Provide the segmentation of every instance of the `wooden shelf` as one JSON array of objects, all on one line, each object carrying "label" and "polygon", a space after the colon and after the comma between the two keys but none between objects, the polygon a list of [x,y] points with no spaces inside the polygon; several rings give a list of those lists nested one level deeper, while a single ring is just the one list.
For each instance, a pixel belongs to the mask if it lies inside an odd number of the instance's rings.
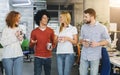
[{"label": "wooden shelf", "polygon": [[117,33],[120,32],[120,31],[110,31],[108,32],[113,32]]}]

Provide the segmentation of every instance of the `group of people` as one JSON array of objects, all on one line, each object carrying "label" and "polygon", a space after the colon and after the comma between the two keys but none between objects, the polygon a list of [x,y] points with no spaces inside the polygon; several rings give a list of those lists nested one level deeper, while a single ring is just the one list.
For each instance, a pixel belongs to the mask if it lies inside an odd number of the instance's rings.
[{"label": "group of people", "polygon": [[[90,66],[90,75],[98,75],[99,61],[100,63],[101,53],[101,47],[105,45],[108,45],[111,41],[106,27],[97,21],[96,20],[96,13],[94,9],[90,8],[84,10],[84,25],[82,25],[80,36],[80,38],[78,41],[78,37],[77,28],[69,23],[71,23],[71,16],[69,12],[67,11],[62,11],[60,14],[59,21],[60,27],[57,28],[56,31],[55,31],[49,27],[47,27],[47,25],[50,19],[50,16],[47,10],[39,10],[35,15],[34,19],[38,27],[32,30],[30,38],[30,47],[33,48],[34,48],[34,75],[41,75],[42,69],[42,67],[44,67],[45,75],[51,75],[51,65],[52,61],[51,60],[52,56],[52,52],[53,48],[57,47],[56,53],[57,57],[57,63],[58,75],[70,75],[72,67],[74,63],[74,56],[73,45],[77,45],[77,43],[80,43],[82,46],[80,62],[80,67],[79,69],[80,75],[87,75],[88,71],[88,67]],[[20,19],[21,16],[19,12],[15,11],[12,11],[7,15],[6,20],[6,26],[3,30],[1,39],[0,43],[2,44],[3,48],[3,57],[2,59],[3,65],[5,69],[5,74],[8,75],[22,75],[23,63],[23,55],[20,43],[21,40],[23,40],[23,36],[20,33],[19,23]]]}]

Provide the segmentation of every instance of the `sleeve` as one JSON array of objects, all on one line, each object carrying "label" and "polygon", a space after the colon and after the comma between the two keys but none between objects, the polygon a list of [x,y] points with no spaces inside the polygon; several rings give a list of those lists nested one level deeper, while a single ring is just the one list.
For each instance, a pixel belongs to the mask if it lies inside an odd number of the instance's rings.
[{"label": "sleeve", "polygon": [[102,33],[102,39],[106,40],[110,43],[111,43],[111,39],[107,29],[105,26],[104,29]]},{"label": "sleeve", "polygon": [[73,27],[73,35],[76,34],[78,34],[77,29],[76,27]]},{"label": "sleeve", "polygon": [[2,34],[1,41],[0,41],[3,47],[10,45],[16,42],[19,42],[16,36],[15,35],[15,34],[9,32],[9,30],[5,28],[4,30],[3,28]]},{"label": "sleeve", "polygon": [[51,35],[51,39],[53,47],[54,49],[55,46],[55,35],[53,29]]},{"label": "sleeve", "polygon": [[35,44],[31,42],[31,40],[36,40],[34,32],[32,30],[30,38],[30,43],[29,45],[31,48],[34,47]]},{"label": "sleeve", "polygon": [[83,25],[81,28],[80,35],[79,39],[83,39],[84,38],[83,33]]}]

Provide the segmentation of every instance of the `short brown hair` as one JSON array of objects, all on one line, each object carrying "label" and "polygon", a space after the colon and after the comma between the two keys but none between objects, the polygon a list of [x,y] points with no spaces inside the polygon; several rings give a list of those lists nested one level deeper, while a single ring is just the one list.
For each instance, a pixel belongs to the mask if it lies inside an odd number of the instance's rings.
[{"label": "short brown hair", "polygon": [[85,12],[83,13],[87,14],[87,13],[91,15],[92,17],[93,15],[95,19],[96,17],[96,13],[94,9],[90,8],[87,9],[83,11]]},{"label": "short brown hair", "polygon": [[10,11],[7,16],[6,18],[6,22],[7,26],[13,28],[15,26],[17,26],[16,23],[18,19],[17,18],[20,13],[16,11]]}]

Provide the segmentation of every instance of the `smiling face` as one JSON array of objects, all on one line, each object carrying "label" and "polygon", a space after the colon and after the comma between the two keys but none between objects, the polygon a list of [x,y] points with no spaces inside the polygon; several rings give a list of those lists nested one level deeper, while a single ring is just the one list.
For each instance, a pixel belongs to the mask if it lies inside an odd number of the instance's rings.
[{"label": "smiling face", "polygon": [[69,26],[68,25],[70,24],[71,20],[71,16],[69,12],[67,12],[63,11],[65,12],[61,12],[59,21],[61,25],[62,24]]},{"label": "smiling face", "polygon": [[20,20],[21,16],[19,13],[16,17],[16,25],[19,25]]},{"label": "smiling face", "polygon": [[6,23],[8,27],[13,28],[18,26],[20,19],[21,16],[19,12],[15,11],[10,11],[7,16],[6,19]]},{"label": "smiling face", "polygon": [[84,14],[84,23],[89,24],[91,23],[91,16],[87,13],[88,14]]},{"label": "smiling face", "polygon": [[60,23],[65,23],[65,20],[63,15],[60,15],[60,20],[59,18]]},{"label": "smiling face", "polygon": [[89,8],[85,10],[84,13],[84,23],[89,24],[91,24],[95,21],[96,17],[96,13],[94,9],[90,8]]},{"label": "smiling face", "polygon": [[49,18],[45,15],[43,15],[41,20],[40,23],[40,24],[45,25],[47,25],[48,21]]}]

